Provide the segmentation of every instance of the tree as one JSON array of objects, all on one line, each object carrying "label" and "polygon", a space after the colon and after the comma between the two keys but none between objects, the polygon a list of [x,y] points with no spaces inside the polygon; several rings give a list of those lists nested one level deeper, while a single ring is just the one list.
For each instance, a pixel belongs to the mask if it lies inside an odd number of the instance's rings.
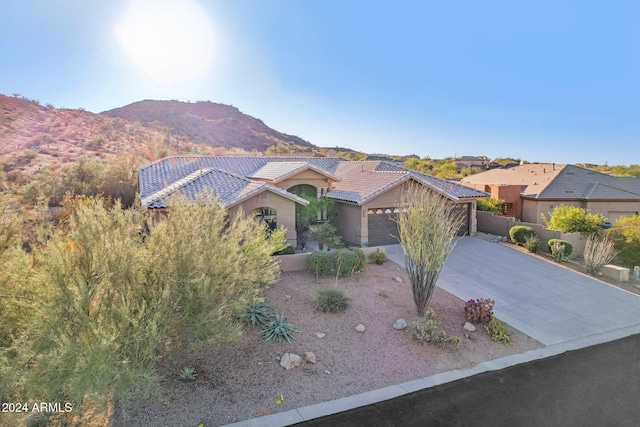
[{"label": "tree", "polygon": [[630,267],[640,265],[640,216],[636,215],[629,217],[621,217],[615,222],[613,227],[609,231],[609,235],[614,242],[615,247],[618,251],[617,260],[623,264]]},{"label": "tree", "polygon": [[412,286],[413,297],[417,312],[420,317],[424,316],[438,278],[448,256],[455,246],[455,237],[463,222],[462,216],[453,212],[454,205],[443,197],[423,187],[410,187],[402,196],[404,209],[399,213],[397,219],[400,241],[404,254],[406,267]]},{"label": "tree", "polygon": [[586,209],[574,206],[566,205],[559,205],[551,212],[549,219],[542,213],[542,218],[547,228],[553,230],[560,230],[566,233],[571,233],[578,232],[587,234],[596,233],[601,229],[600,225],[606,222],[606,218],[600,214],[592,214]]},{"label": "tree", "polygon": [[499,199],[494,199],[490,197],[482,198],[477,200],[477,211],[484,211],[491,212],[495,214],[502,214],[505,200]]}]

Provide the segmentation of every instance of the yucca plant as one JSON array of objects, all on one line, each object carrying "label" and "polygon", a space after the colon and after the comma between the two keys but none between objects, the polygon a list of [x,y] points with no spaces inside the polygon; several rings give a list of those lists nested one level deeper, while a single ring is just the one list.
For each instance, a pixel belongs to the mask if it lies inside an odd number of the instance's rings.
[{"label": "yucca plant", "polygon": [[185,366],[180,372],[180,378],[184,381],[192,381],[196,379],[197,375],[195,371],[195,368],[190,366]]},{"label": "yucca plant", "polygon": [[283,314],[281,314],[276,311],[274,314],[272,319],[264,325],[261,334],[265,341],[269,341],[273,339],[281,342],[286,339],[287,343],[291,343],[291,339],[298,341],[293,334],[300,332],[295,326],[287,322],[287,317]]}]

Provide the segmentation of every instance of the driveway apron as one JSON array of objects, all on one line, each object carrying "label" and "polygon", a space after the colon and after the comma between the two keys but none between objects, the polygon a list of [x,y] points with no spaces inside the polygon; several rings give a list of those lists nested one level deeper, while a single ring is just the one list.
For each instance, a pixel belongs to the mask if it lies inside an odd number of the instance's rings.
[{"label": "driveway apron", "polygon": [[[640,324],[640,297],[590,277],[528,255],[499,244],[472,237],[464,237],[459,239],[455,248],[448,258],[436,285],[463,300],[486,298],[495,300],[494,313],[501,320],[546,345],[569,341]],[[390,258],[404,267],[404,260],[400,244],[385,247]]]}]

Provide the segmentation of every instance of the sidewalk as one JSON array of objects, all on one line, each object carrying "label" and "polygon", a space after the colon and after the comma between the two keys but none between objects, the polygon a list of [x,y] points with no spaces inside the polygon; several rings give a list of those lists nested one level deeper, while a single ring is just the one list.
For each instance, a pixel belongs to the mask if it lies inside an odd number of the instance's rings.
[{"label": "sidewalk", "polygon": [[[640,297],[600,281],[511,249],[497,243],[471,237],[465,237],[458,240],[456,248],[450,255],[438,281],[438,286],[465,301],[478,298],[490,298],[496,301],[494,312],[498,318],[542,343],[545,347],[520,354],[485,362],[464,371],[457,370],[340,399],[232,424],[228,426],[285,426],[391,399],[441,384],[473,376],[483,372],[493,371],[616,340],[640,333]],[[405,266],[401,245],[386,246],[387,256],[399,265]]]}]

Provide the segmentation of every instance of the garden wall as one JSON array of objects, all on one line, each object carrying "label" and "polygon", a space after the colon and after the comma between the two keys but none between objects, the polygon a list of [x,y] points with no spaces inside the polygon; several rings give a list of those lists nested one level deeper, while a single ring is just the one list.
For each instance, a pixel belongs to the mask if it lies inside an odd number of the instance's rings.
[{"label": "garden wall", "polygon": [[[287,255],[282,255],[276,256],[280,264],[280,270],[284,272],[299,271],[309,270],[308,269],[307,257],[312,253],[310,252],[306,253],[303,253]],[[387,253],[382,245],[377,247],[371,247],[361,248],[364,252],[366,256],[366,262],[370,263],[372,262],[369,257],[372,253],[379,252]],[[335,255],[335,249],[329,252]]]},{"label": "garden wall", "polygon": [[583,254],[586,240],[581,233],[564,233],[558,230],[552,230],[546,229],[543,225],[518,221],[513,217],[497,216],[489,212],[477,211],[478,231],[495,235],[504,236],[508,237],[510,228],[516,225],[530,226],[541,240],[540,250],[544,252],[548,252],[547,245],[547,241],[553,238],[565,240],[573,245],[573,252],[569,258],[581,257]]}]

